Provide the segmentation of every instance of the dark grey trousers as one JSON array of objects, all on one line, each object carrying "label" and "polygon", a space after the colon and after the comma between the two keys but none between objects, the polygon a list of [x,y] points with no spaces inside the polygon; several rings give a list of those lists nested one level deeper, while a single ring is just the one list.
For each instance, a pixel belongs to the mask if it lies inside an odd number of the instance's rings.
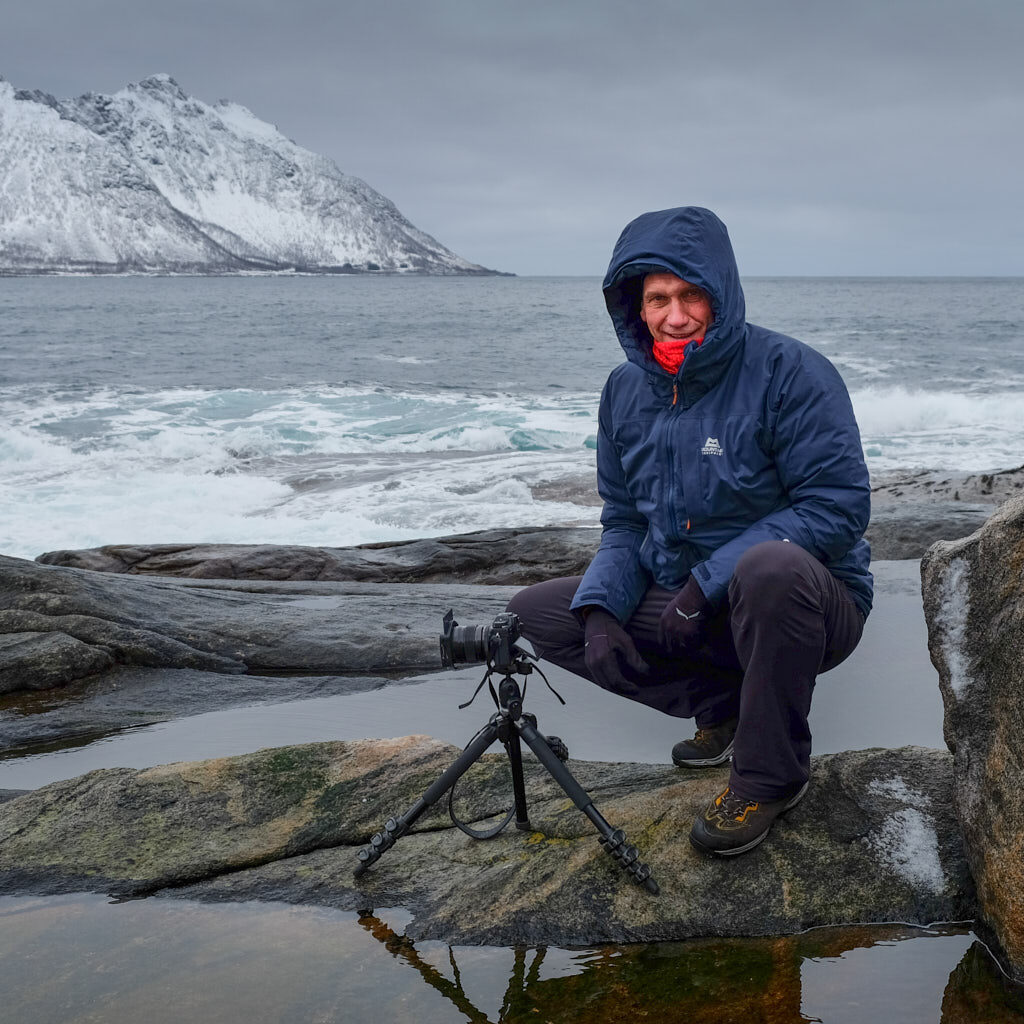
[{"label": "dark grey trousers", "polygon": [[[767,802],[793,793],[808,780],[811,737],[807,720],[816,676],[840,664],[854,650],[861,636],[865,620],[846,589],[822,564],[795,543],[772,541],[754,546],[741,557],[729,586],[727,601],[708,622],[705,645],[693,656],[666,654],[657,644],[659,618],[674,592],[652,585],[625,627],[651,671],[647,677],[628,676],[641,688],[635,699],[669,715],[694,719],[705,728],[738,716],[730,785],[742,796]],[[526,588],[514,597],[507,608],[522,619],[523,631],[540,657],[592,681],[584,660],[584,629],[570,605],[582,577],[554,579]]]}]

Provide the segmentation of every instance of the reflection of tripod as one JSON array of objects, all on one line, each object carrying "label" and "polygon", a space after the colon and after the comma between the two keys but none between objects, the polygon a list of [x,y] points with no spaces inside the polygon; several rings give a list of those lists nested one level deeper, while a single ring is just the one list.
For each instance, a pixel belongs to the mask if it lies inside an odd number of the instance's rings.
[{"label": "reflection of tripod", "polygon": [[[523,695],[513,673],[527,674],[533,669],[525,657],[511,656],[495,666],[492,661],[482,683],[488,680],[495,667],[504,672],[496,696],[491,688],[498,710],[472,739],[461,754],[404,814],[387,820],[382,831],[373,835],[368,846],[359,851],[355,876],[359,876],[411,828],[414,822],[439,799],[453,788],[460,777],[477,761],[497,738],[504,744],[510,760],[515,804],[505,821],[486,833],[473,832],[455,819],[460,828],[477,838],[489,838],[499,833],[515,815],[516,828],[531,831],[528,818],[520,739],[527,744],[547,771],[596,827],[603,847],[636,882],[653,894],[660,892],[648,866],[640,861],[637,849],[628,843],[622,829],[613,829],[595,807],[591,798],[571,774],[536,727],[536,717],[522,710]],[[564,744],[551,738],[566,758]]]}]

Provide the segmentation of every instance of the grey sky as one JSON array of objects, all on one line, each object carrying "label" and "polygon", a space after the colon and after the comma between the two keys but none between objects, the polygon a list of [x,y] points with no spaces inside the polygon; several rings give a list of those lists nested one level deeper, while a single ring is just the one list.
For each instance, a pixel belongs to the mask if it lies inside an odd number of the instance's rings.
[{"label": "grey sky", "polygon": [[521,274],[601,274],[622,224],[644,210],[696,203],[714,208],[729,225],[743,274],[1024,274],[1024,4],[1017,0],[775,0],[722,0],[718,4],[647,0],[634,6],[597,0],[375,0],[362,3],[320,0],[34,0],[6,5],[0,25],[0,74],[19,88],[38,88],[61,96],[114,91],[149,74],[168,71],[186,91],[206,101],[231,98],[390,197],[413,222],[468,259]]}]

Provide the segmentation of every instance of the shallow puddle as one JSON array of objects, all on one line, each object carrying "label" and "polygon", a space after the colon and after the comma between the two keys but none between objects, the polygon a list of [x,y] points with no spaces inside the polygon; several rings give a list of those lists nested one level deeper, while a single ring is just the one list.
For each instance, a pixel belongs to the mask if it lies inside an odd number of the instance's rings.
[{"label": "shallow puddle", "polygon": [[821,1021],[830,1023],[1024,1022],[1024,993],[1009,987],[971,933],[962,927],[916,929],[900,926],[819,929],[794,937],[753,940],[711,940],[581,949],[454,947],[438,942],[413,942],[401,934],[408,917],[399,909],[365,917],[331,910],[275,904],[206,904],[163,898],[113,903],[101,896],[0,897],[0,989],[3,993],[3,1019],[22,1024],[125,1024],[200,1021],[210,1024],[376,1020],[430,1024],[446,1022],[616,1022],[648,1019],[664,1023]]}]

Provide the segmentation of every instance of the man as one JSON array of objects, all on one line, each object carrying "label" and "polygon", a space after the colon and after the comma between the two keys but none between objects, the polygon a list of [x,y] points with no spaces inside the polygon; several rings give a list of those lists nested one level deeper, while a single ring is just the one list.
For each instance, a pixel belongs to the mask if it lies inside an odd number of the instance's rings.
[{"label": "man", "polygon": [[689,838],[703,852],[723,856],[741,854],[762,842],[776,818],[797,803],[808,787],[811,740],[807,719],[816,676],[843,661],[857,645],[873,598],[868,545],[862,538],[869,517],[870,489],[858,430],[844,383],[827,359],[800,342],[746,322],[743,293],[726,227],[708,210],[692,207],[643,214],[623,229],[603,285],[607,307],[627,360],[609,375],[600,403],[597,460],[603,531],[599,550],[583,577],[551,580],[523,590],[510,604],[539,655],[608,689],[675,716],[696,718],[697,734],[672,749],[675,764],[696,769],[732,761],[729,784],[697,817]]}]

